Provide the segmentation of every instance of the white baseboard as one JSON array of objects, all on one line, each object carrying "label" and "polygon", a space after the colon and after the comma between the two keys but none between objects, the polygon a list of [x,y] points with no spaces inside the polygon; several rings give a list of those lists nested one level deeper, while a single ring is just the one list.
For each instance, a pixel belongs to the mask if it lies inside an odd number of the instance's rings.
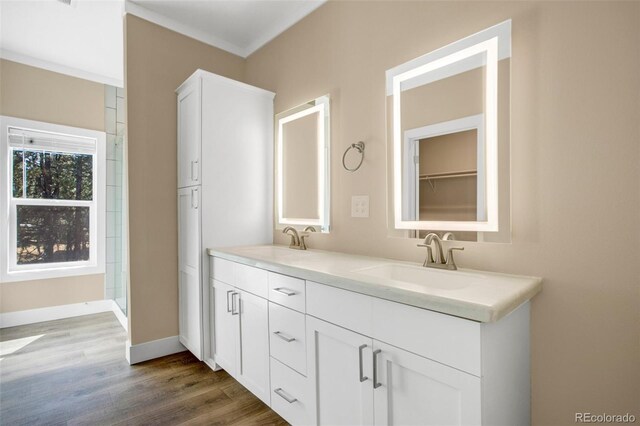
[{"label": "white baseboard", "polygon": [[125,331],[128,331],[128,319],[115,301],[111,300],[112,304],[112,309],[114,314],[118,320]]},{"label": "white baseboard", "polygon": [[99,300],[87,302],[48,307],[28,310],[0,313],[0,328],[10,327],[55,320],[80,316],[113,311],[114,307],[119,309],[113,300]]},{"label": "white baseboard", "polygon": [[165,338],[156,340],[135,345],[131,345],[129,339],[126,344],[126,351],[125,356],[130,365],[184,351],[188,350],[179,342],[179,336],[172,336]]}]

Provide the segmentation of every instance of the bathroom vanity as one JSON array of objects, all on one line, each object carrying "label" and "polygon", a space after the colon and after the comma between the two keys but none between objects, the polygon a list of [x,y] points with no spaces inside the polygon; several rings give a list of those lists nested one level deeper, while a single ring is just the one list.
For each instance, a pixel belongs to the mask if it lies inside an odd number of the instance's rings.
[{"label": "bathroom vanity", "polygon": [[212,334],[206,362],[214,369],[221,367],[293,425],[322,424],[520,425],[530,424],[529,300],[541,290],[541,279],[465,270],[445,271],[423,268],[419,264],[315,250],[301,251],[270,245],[207,250],[210,257],[210,317]]}]

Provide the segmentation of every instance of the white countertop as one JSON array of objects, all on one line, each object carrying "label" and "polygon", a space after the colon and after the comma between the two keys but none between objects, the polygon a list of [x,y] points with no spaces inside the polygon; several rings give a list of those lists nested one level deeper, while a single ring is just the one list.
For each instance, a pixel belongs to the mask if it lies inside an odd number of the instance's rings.
[{"label": "white countertop", "polygon": [[[543,281],[539,278],[463,269],[453,271],[425,268],[416,263],[317,250],[298,251],[284,246],[266,245],[208,249],[209,255],[278,273],[289,275],[339,288],[388,300],[481,322],[495,322],[506,315],[541,291]],[[420,268],[416,273],[425,274],[425,283],[413,283],[375,275],[377,271],[366,271],[382,265],[395,265],[406,266],[407,271],[412,272],[412,268]]]}]

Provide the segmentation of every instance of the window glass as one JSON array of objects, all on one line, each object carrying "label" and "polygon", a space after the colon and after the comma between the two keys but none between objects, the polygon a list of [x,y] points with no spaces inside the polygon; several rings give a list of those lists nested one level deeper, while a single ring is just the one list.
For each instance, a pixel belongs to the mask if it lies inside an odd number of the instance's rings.
[{"label": "window glass", "polygon": [[[33,199],[50,199],[91,201],[93,196],[93,156],[85,154],[74,154],[26,150],[22,151],[14,151],[13,171],[14,181],[13,192],[15,197],[19,199],[22,195],[22,185],[26,185],[26,197]],[[25,182],[23,182],[23,166],[24,170]]]},{"label": "window glass", "polygon": [[16,256],[18,265],[44,263],[72,262],[89,260],[90,248],[90,207],[17,205],[17,239]]},{"label": "window glass", "polygon": [[13,175],[12,190],[14,198],[22,198],[23,194],[23,151],[13,151]]}]

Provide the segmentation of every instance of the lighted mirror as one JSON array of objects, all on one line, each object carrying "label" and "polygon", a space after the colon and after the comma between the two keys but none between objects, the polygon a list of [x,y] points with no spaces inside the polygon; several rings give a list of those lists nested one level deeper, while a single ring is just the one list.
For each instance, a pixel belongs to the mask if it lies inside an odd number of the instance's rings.
[{"label": "lighted mirror", "polygon": [[433,230],[450,239],[484,241],[510,241],[509,152],[509,92],[510,86],[511,22],[507,21],[446,46],[387,71],[388,119],[388,131],[392,145],[391,159],[392,227],[407,236],[420,238]]},{"label": "lighted mirror", "polygon": [[277,114],[275,119],[276,139],[276,229],[281,229],[287,226],[303,229],[312,225],[317,232],[329,232],[329,128],[330,106],[329,96],[325,95],[289,110]]}]

